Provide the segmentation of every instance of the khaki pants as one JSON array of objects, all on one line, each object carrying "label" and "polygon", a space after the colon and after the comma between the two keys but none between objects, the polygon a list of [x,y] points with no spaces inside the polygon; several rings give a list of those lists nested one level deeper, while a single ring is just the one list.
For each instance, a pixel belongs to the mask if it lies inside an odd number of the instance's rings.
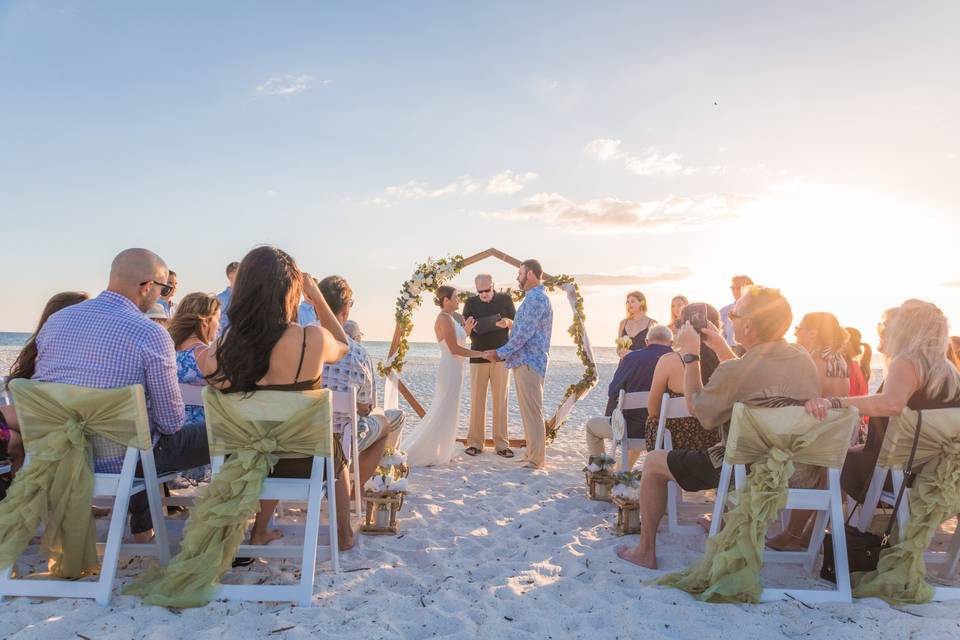
[{"label": "khaki pants", "polygon": [[485,441],[485,425],[488,387],[490,388],[493,402],[493,412],[492,431],[495,450],[500,451],[509,448],[507,411],[509,371],[504,362],[470,363],[471,389],[471,410],[467,446],[483,450]]},{"label": "khaki pants", "polygon": [[[606,445],[605,440],[613,440],[613,433],[611,423],[611,418],[603,416],[596,416],[588,420],[585,426],[585,435],[588,452],[588,456],[591,456],[606,453]],[[632,469],[642,451],[634,449],[628,450],[628,468]],[[619,472],[621,464],[621,458],[617,456],[616,468]]]},{"label": "khaki pants", "polygon": [[545,427],[543,413],[543,388],[544,380],[539,374],[527,365],[513,369],[514,379],[522,422],[526,440],[526,450],[524,459],[542,467],[545,463]]}]

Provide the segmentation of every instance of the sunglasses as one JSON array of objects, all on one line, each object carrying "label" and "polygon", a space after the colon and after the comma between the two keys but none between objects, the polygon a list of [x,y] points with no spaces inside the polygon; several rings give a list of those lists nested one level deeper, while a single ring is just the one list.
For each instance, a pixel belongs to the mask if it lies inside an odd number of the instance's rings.
[{"label": "sunglasses", "polygon": [[152,280],[141,282],[139,286],[143,286],[151,283],[160,287],[160,295],[165,296],[169,295],[173,291],[173,286],[166,283],[163,283]]},{"label": "sunglasses", "polygon": [[736,312],[732,310],[728,313],[728,318],[731,320],[742,319],[746,317],[745,315]]},{"label": "sunglasses", "polygon": [[486,289],[478,289],[477,292],[479,294],[484,294],[491,293],[493,290],[490,288]]}]

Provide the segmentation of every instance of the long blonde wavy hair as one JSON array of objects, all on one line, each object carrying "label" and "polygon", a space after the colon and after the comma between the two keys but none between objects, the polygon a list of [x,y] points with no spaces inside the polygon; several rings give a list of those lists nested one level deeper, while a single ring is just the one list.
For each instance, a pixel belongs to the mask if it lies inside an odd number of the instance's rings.
[{"label": "long blonde wavy hair", "polygon": [[949,323],[942,311],[931,303],[916,299],[910,299],[903,303],[891,318],[884,337],[885,348],[884,353],[888,365],[894,358],[902,357],[914,365],[922,381],[922,386],[928,397],[954,399],[960,397],[960,371],[947,357],[949,342]]}]

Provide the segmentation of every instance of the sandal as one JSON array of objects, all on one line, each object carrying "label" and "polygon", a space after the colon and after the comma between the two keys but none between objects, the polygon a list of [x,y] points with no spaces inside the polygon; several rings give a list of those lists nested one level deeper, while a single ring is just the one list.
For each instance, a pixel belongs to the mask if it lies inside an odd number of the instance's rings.
[{"label": "sandal", "polygon": [[236,557],[232,563],[232,568],[246,567],[251,565],[255,562],[255,558],[251,557]]},{"label": "sandal", "polygon": [[500,456],[506,458],[513,458],[515,454],[511,449],[507,448],[495,452]]},{"label": "sandal", "polygon": [[465,448],[465,453],[468,455],[472,456],[476,456],[480,454],[481,450],[476,447],[472,447]]}]

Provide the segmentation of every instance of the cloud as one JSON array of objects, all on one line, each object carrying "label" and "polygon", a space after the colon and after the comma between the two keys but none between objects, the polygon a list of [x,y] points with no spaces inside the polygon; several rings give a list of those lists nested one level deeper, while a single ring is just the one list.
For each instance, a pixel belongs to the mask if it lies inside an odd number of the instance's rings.
[{"label": "cloud", "polygon": [[410,181],[403,185],[395,186],[390,186],[384,189],[384,194],[400,199],[416,199],[435,198],[458,192],[471,193],[479,189],[480,185],[472,180],[469,176],[461,176],[454,181],[442,187],[432,188],[425,182]]},{"label": "cloud", "polygon": [[533,172],[527,172],[522,174],[507,170],[490,178],[485,189],[486,193],[491,194],[513,194],[518,192],[524,188],[525,183],[535,179],[538,175]]},{"label": "cloud", "polygon": [[661,282],[671,282],[684,280],[693,276],[694,272],[686,266],[660,269],[652,268],[643,269],[632,273],[614,274],[577,274],[573,276],[581,286],[590,287],[621,286],[636,286],[654,284]]},{"label": "cloud", "polygon": [[691,166],[683,164],[680,154],[673,152],[663,154],[656,146],[650,146],[638,155],[622,150],[622,141],[618,139],[602,138],[593,140],[584,148],[587,154],[595,157],[602,162],[613,160],[621,161],[627,170],[637,175],[644,176],[661,176],[690,175],[703,172],[718,174],[726,173],[728,169],[726,165],[700,166]]},{"label": "cloud", "polygon": [[641,233],[661,233],[683,230],[691,230],[731,221],[737,217],[739,207],[749,201],[750,197],[722,194],[712,194],[689,197],[670,196],[661,200],[637,202],[608,197],[580,202],[573,201],[557,193],[540,193],[527,198],[522,206],[505,210],[481,213],[482,217],[501,220],[534,220],[572,232],[605,234],[626,232]]},{"label": "cloud", "polygon": [[255,88],[258,95],[277,96],[294,96],[307,90],[311,84],[317,84],[320,86],[327,86],[332,82],[329,80],[321,80],[315,83],[310,75],[303,75],[286,74],[271,78]]},{"label": "cloud", "polygon": [[960,288],[960,280],[956,280],[958,281],[945,282],[943,286],[951,288]]}]

